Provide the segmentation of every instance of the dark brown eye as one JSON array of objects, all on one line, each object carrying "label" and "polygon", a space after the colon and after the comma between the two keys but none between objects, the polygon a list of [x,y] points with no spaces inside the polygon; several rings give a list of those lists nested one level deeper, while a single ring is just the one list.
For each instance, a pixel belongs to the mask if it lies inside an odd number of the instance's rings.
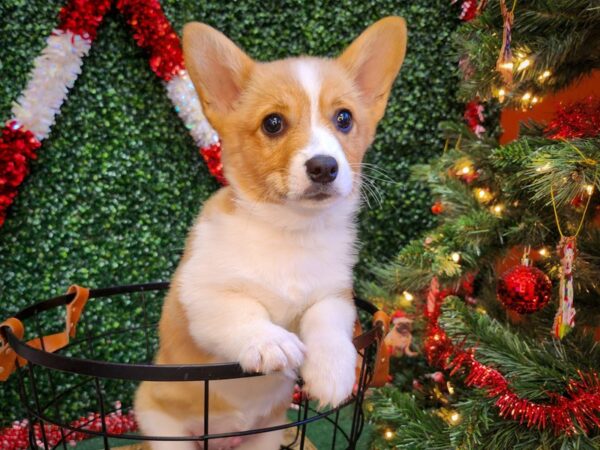
[{"label": "dark brown eye", "polygon": [[341,132],[346,133],[350,132],[352,127],[353,121],[352,115],[350,111],[346,109],[342,109],[337,112],[334,118],[335,125]]},{"label": "dark brown eye", "polygon": [[264,118],[262,123],[262,127],[265,133],[272,136],[279,134],[283,129],[284,125],[284,121],[282,116],[278,114],[274,113],[270,114]]}]

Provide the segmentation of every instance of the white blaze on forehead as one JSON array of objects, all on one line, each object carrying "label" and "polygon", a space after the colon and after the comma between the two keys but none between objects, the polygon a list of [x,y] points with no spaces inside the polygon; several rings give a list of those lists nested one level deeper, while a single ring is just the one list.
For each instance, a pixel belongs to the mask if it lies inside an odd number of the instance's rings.
[{"label": "white blaze on forehead", "polygon": [[315,127],[318,122],[319,114],[319,97],[322,83],[321,76],[317,62],[310,60],[301,60],[296,63],[296,76],[308,97],[310,102],[311,127]]},{"label": "white blaze on forehead", "polygon": [[352,172],[346,158],[341,145],[336,135],[331,129],[320,123],[321,119],[320,102],[320,95],[322,84],[322,76],[318,60],[303,59],[295,62],[295,75],[310,101],[310,122],[309,139],[307,145],[296,154],[292,159],[289,171],[289,193],[293,197],[300,197],[312,184],[306,172],[306,161],[317,155],[326,155],[334,157],[338,164],[338,175],[332,186],[341,196],[346,196],[352,191]]}]

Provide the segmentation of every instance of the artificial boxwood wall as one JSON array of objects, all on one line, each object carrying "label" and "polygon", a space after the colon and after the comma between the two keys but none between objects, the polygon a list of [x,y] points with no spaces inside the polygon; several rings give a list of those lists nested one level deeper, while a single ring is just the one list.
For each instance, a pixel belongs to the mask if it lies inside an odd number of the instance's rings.
[{"label": "artificial boxwood wall", "polygon": [[[105,18],[89,56],[48,140],[43,145],[0,233],[0,319],[37,300],[57,294],[73,282],[94,287],[169,278],[179,258],[187,230],[203,202],[218,186],[208,173],[180,119],[176,116],[161,84],[148,67],[146,56],[135,44],[123,19],[114,11]],[[361,260],[357,274],[368,277],[369,265],[392,257],[401,246],[430,224],[430,197],[423,187],[407,182],[409,166],[434,156],[442,146],[438,123],[460,111],[454,99],[456,65],[449,54],[451,33],[457,22],[457,10],[444,1],[368,0],[330,2],[302,1],[228,1],[162,0],[164,10],[178,32],[187,21],[200,20],[217,27],[257,59],[266,60],[292,55],[335,55],[371,22],[390,14],[406,17],[409,29],[408,54],[367,161],[383,170],[394,183],[378,182],[383,203],[374,203],[361,214]],[[8,120],[12,103],[24,87],[34,58],[39,54],[55,22],[63,0],[0,0],[0,117]],[[0,419],[4,422],[20,416],[13,382],[0,387]],[[98,321],[119,320],[118,314],[98,311]]]}]

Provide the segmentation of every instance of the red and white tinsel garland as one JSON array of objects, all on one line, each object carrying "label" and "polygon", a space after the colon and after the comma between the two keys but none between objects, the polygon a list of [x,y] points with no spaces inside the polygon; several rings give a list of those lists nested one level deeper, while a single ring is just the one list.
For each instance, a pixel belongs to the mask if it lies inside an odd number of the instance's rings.
[{"label": "red and white tinsel garland", "polygon": [[[429,363],[449,371],[453,375],[459,373],[464,374],[466,385],[484,390],[489,397],[495,399],[495,404],[501,417],[514,420],[530,428],[551,429],[558,435],[562,434],[571,435],[581,430],[585,432],[600,428],[600,379],[597,373],[586,374],[582,372],[578,372],[578,379],[569,379],[564,393],[547,392],[550,402],[536,402],[520,396],[512,389],[508,380],[499,370],[479,362],[475,357],[476,349],[466,348],[453,342],[438,322],[444,298],[455,293],[446,290],[441,292],[435,278],[429,289],[427,307],[424,314],[427,320],[426,337],[424,344],[424,351]],[[467,298],[471,293],[466,289]]]},{"label": "red and white tinsel garland", "polygon": [[[4,222],[7,210],[17,194],[19,186],[28,172],[29,161],[35,158],[37,150],[48,136],[62,105],[80,73],[84,58],[89,51],[103,17],[113,4],[113,0],[71,0],[60,10],[58,27],[52,31],[42,52],[35,60],[28,84],[12,107],[12,117],[0,132],[0,227]],[[134,30],[134,38],[139,46],[150,52],[149,62],[152,70],[164,81],[167,93],[177,112],[192,136],[208,166],[209,170],[221,183],[225,183],[220,156],[220,142],[218,136],[205,117],[193,85],[185,69],[180,41],[162,10],[158,0],[116,0],[116,6]]]}]

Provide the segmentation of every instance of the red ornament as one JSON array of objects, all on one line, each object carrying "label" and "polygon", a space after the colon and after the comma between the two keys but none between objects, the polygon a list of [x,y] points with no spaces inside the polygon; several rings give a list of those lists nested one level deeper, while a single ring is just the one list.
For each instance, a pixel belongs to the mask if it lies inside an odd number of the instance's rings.
[{"label": "red ornament", "polygon": [[436,215],[437,215],[441,214],[444,210],[444,207],[441,201],[436,201],[431,207],[431,212]]},{"label": "red ornament", "polygon": [[552,285],[550,280],[547,275],[540,270],[534,267],[525,265],[520,265],[506,271],[498,282],[497,289],[497,294],[499,299],[507,309],[523,314],[528,314],[536,312],[542,309],[549,301],[551,297]]},{"label": "red ornament", "polygon": [[476,100],[473,100],[465,105],[465,110],[463,116],[465,121],[474,134],[479,137],[486,131],[483,125],[484,119],[484,106]]},{"label": "red ornament", "polygon": [[478,4],[477,0],[464,0],[461,5],[461,12],[459,16],[460,19],[466,22],[473,20],[477,16],[478,10]]}]

